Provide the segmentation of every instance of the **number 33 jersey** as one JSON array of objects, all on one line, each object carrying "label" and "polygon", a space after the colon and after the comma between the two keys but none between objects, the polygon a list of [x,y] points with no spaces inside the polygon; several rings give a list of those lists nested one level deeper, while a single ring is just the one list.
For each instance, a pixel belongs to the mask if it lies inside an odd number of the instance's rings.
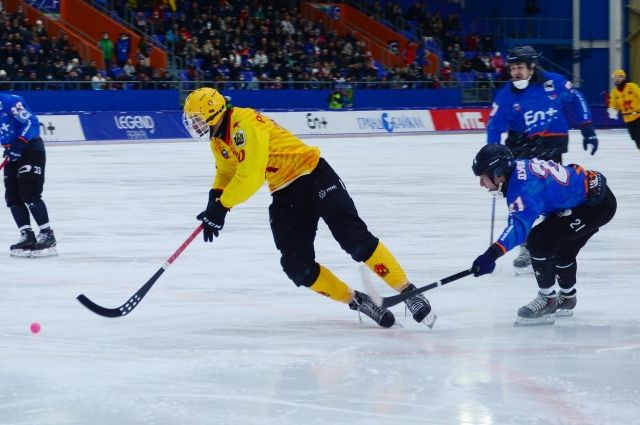
[{"label": "number 33 jersey", "polygon": [[508,224],[497,241],[506,252],[519,245],[525,241],[536,219],[541,215],[546,216],[580,206],[587,198],[589,183],[588,178],[589,172],[581,167],[574,164],[564,166],[555,162],[536,159],[515,161],[515,167],[507,182],[506,200],[509,208]]}]

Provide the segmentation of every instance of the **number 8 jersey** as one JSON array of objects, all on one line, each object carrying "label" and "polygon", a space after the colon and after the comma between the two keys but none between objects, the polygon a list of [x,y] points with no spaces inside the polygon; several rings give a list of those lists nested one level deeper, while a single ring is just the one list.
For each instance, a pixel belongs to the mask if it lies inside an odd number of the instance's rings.
[{"label": "number 8 jersey", "polygon": [[506,199],[509,209],[508,224],[497,241],[505,253],[525,241],[536,219],[541,215],[546,216],[556,213],[560,213],[583,204],[588,199],[590,192],[590,179],[598,173],[588,171],[575,164],[564,166],[555,162],[536,159],[515,161],[515,167],[506,184]]}]

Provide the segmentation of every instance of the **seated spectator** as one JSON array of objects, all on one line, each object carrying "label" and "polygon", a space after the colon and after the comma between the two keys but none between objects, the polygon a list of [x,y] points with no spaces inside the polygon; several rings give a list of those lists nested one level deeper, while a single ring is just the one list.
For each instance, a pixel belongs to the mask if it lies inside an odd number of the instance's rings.
[{"label": "seated spectator", "polygon": [[136,68],[133,64],[133,61],[129,58],[123,67],[122,66],[122,71],[129,79],[133,79],[136,74]]},{"label": "seated spectator", "polygon": [[491,66],[496,74],[501,74],[504,70],[506,66],[504,58],[501,54],[501,52],[495,52],[495,55],[491,58],[490,62]]},{"label": "seated spectator", "polygon": [[98,70],[97,68],[96,61],[94,60],[90,60],[88,64],[84,68],[83,66],[82,71],[83,75],[87,75],[90,77],[92,77],[98,74]]},{"label": "seated spectator", "polygon": [[7,73],[4,69],[0,69],[0,90],[8,91],[10,89],[10,85],[6,82],[10,80],[9,79],[7,75]]},{"label": "seated spectator", "polygon": [[445,83],[452,81],[452,69],[450,64],[448,61],[444,61],[442,67],[440,71],[440,80]]},{"label": "seated spectator", "polygon": [[106,88],[106,78],[99,74],[97,73],[90,77],[92,82],[91,86],[93,90],[105,90]]}]

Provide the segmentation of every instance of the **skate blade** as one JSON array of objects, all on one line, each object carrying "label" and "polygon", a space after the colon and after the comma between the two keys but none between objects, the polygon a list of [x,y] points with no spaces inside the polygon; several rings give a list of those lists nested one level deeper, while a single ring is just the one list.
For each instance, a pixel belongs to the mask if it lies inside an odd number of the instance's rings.
[{"label": "skate blade", "polygon": [[542,326],[547,326],[555,324],[555,314],[550,314],[537,318],[526,318],[518,317],[514,323],[514,327],[519,327]]},{"label": "skate blade", "polygon": [[574,313],[573,310],[567,309],[558,309],[556,312],[556,317],[569,317],[573,316]]},{"label": "skate blade", "polygon": [[13,249],[15,250],[10,250],[10,256],[12,257],[16,257],[27,258],[31,257],[31,250],[17,249]]},{"label": "skate blade", "polygon": [[58,255],[56,247],[49,247],[51,248],[46,248],[41,250],[33,251],[31,251],[31,257],[33,258],[46,257],[56,256]]},{"label": "skate blade", "polygon": [[424,324],[426,326],[430,329],[432,329],[435,325],[435,323],[437,319],[437,315],[431,311],[420,323]]}]

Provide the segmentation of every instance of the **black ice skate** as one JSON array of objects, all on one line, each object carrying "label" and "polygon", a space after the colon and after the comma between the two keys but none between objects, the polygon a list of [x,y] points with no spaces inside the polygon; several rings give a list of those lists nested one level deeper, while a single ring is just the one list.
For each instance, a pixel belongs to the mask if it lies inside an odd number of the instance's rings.
[{"label": "black ice skate", "polygon": [[530,254],[526,246],[522,245],[520,247],[520,252],[518,256],[514,259],[513,264],[515,269],[516,275],[527,274],[532,272],[533,270],[531,266],[531,259]]},{"label": "black ice skate", "polygon": [[52,229],[48,228],[40,231],[40,233],[38,234],[36,243],[31,247],[31,257],[42,257],[53,256],[57,255],[56,240]]},{"label": "black ice skate", "polygon": [[353,300],[348,304],[350,309],[358,311],[359,314],[362,313],[374,320],[379,325],[386,328],[393,326],[395,322],[395,318],[392,312],[385,308],[377,306],[368,295],[358,291],[355,291]]},{"label": "black ice skate", "polygon": [[573,310],[577,303],[576,289],[574,289],[568,293],[565,293],[561,291],[558,294],[556,301],[557,308],[556,313],[556,317],[569,317],[573,315]]},{"label": "black ice skate", "polygon": [[15,257],[30,257],[32,248],[36,242],[36,238],[33,231],[30,229],[25,229],[21,231],[20,239],[17,243],[10,246],[10,256]]},{"label": "black ice skate", "polygon": [[556,300],[557,298],[554,290],[552,293],[548,295],[538,292],[537,296],[528,304],[520,308],[517,313],[518,316],[514,326],[526,326],[549,325],[554,324],[556,315],[555,314],[557,307]]},{"label": "black ice skate", "polygon": [[[432,311],[430,304],[423,294],[419,294],[405,300],[406,307],[411,313],[416,322],[424,324],[431,329],[434,325],[437,317]],[[415,285],[411,284],[401,292],[410,291],[416,289]]]}]

